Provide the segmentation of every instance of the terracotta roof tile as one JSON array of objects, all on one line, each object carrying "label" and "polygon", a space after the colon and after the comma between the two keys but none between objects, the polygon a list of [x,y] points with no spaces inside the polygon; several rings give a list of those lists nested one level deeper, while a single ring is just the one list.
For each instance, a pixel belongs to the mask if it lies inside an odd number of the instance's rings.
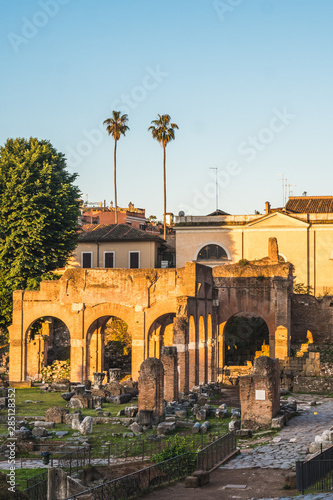
[{"label": "terracotta roof tile", "polygon": [[106,225],[100,224],[88,224],[82,226],[82,230],[79,236],[79,241],[93,242],[100,241],[150,241],[165,242],[162,238],[157,235],[152,234],[130,226],[127,224],[110,224]]},{"label": "terracotta roof tile", "polygon": [[294,197],[290,197],[285,207],[288,212],[299,213],[333,213],[333,196],[295,196]]}]

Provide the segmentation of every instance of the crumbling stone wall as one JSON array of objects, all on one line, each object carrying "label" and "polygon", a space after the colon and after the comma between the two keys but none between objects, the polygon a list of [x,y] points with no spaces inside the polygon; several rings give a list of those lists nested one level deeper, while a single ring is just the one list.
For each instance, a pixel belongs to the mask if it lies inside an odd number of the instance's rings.
[{"label": "crumbling stone wall", "polygon": [[333,344],[333,296],[325,296],[321,299],[318,299],[313,296],[304,294],[293,294],[291,301],[292,306],[291,313],[292,343],[301,343],[306,342],[307,334],[308,329],[312,334],[314,344]]},{"label": "crumbling stone wall", "polygon": [[[186,392],[196,384],[217,380],[217,367],[222,375],[223,361],[223,324],[234,314],[243,311],[255,312],[267,322],[270,332],[270,354],[274,355],[276,327],[282,325],[289,330],[289,293],[291,280],[289,264],[232,266],[222,266],[213,269],[190,261],[183,269],[69,269],[58,281],[42,282],[39,291],[16,291],[13,295],[13,323],[10,328],[10,382],[23,381],[38,374],[44,359],[36,364],[36,351],[45,348],[36,346],[33,357],[29,351],[28,334],[30,328],[38,319],[48,317],[57,318],[65,324],[70,336],[71,382],[81,382],[92,377],[93,372],[104,372],[104,328],[110,317],[117,317],[126,323],[132,340],[132,379],[137,380],[141,363],[150,356],[150,342],[154,342],[155,355],[160,357],[163,344],[177,347],[177,363],[179,391]],[[150,335],[154,326],[162,317],[171,319],[161,334],[161,330]],[[285,342],[289,342],[288,334]]]}]

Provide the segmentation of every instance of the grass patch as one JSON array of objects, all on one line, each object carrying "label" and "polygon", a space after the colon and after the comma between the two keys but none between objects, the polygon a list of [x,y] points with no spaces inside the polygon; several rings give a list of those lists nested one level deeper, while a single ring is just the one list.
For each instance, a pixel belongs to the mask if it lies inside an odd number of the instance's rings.
[{"label": "grass patch", "polygon": [[[27,480],[30,479],[35,476],[43,473],[47,471],[48,469],[46,468],[22,469],[17,468],[15,471],[15,479],[17,488],[22,491],[26,489],[27,487]],[[8,470],[1,470],[2,473],[6,475],[11,471]]]}]

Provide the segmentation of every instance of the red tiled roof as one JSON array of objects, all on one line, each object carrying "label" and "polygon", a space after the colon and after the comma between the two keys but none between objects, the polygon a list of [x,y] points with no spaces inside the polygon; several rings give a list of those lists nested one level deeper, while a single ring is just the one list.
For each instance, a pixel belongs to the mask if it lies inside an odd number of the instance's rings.
[{"label": "red tiled roof", "polygon": [[297,213],[333,213],[333,196],[294,196],[290,197],[285,207],[288,212]]},{"label": "red tiled roof", "polygon": [[132,227],[127,224],[87,224],[82,226],[82,230],[79,236],[79,241],[93,242],[100,241],[150,241],[165,242],[162,238],[157,235]]}]

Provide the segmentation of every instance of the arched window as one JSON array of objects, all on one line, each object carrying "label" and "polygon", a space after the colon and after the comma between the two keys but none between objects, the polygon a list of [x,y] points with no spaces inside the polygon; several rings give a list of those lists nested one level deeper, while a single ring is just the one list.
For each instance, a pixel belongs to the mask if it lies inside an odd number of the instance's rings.
[{"label": "arched window", "polygon": [[228,257],[226,251],[220,246],[216,244],[211,244],[204,246],[199,252],[197,258],[198,261],[202,260],[206,261],[207,260],[228,260]]}]

